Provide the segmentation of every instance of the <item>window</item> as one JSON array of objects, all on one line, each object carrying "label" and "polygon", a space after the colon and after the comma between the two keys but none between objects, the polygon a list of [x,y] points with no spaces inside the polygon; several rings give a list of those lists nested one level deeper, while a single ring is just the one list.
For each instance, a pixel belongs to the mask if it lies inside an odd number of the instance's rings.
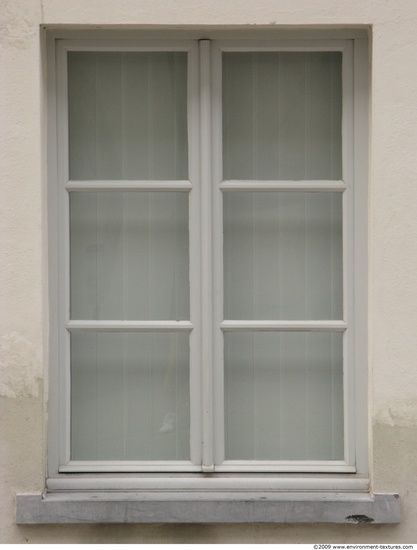
[{"label": "window", "polygon": [[[138,474],[143,484],[155,474],[180,472],[179,480],[211,472],[217,483],[242,483],[243,478],[282,482],[290,478],[301,487],[309,488],[309,474],[320,474],[311,487],[367,487],[366,417],[366,39],[200,40],[194,38],[183,40],[56,40],[56,100],[51,121],[53,139],[50,199],[52,267],[51,356],[57,358],[51,385],[50,488],[79,485],[81,472],[103,487],[114,487],[99,474]],[[116,487],[133,477],[112,477]]]}]

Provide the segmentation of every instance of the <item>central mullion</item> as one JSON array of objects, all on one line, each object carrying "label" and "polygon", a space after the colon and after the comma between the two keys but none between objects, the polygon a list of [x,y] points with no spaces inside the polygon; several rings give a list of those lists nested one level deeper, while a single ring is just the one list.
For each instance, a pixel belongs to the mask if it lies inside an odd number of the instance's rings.
[{"label": "central mullion", "polygon": [[213,335],[213,347],[214,351],[213,366],[214,405],[213,420],[215,429],[214,436],[214,465],[220,465],[225,459],[225,425],[224,402],[224,344],[223,333],[220,327],[224,317],[223,299],[224,295],[223,280],[223,192],[221,188],[223,176],[222,110],[222,51],[215,41],[212,48],[212,164],[213,170],[212,177],[213,213],[213,251],[215,262],[213,269]]},{"label": "central mullion", "polygon": [[214,405],[213,370],[213,279],[213,260],[212,231],[213,227],[212,208],[212,200],[211,117],[212,102],[210,85],[211,77],[211,53],[209,40],[201,40],[199,44],[200,52],[200,166],[201,200],[201,274],[202,335],[201,356],[202,384],[202,472],[210,472],[214,470],[214,427],[213,423]]}]

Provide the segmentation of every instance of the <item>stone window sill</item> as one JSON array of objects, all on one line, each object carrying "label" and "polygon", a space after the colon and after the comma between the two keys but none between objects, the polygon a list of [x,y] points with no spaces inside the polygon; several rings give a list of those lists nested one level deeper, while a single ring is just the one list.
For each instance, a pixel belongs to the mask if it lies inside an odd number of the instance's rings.
[{"label": "stone window sill", "polygon": [[195,492],[191,493],[177,492],[92,492],[68,492],[40,494],[18,494],[16,504],[16,524],[115,523],[238,523],[259,522],[282,523],[335,523],[374,524],[399,523],[400,519],[399,495],[392,494],[346,493],[326,492],[295,492],[291,493],[275,492]]}]

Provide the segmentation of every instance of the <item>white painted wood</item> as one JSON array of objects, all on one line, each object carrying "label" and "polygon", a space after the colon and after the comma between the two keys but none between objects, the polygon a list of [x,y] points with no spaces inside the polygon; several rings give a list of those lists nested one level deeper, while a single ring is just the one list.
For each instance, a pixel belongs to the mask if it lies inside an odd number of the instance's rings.
[{"label": "white painted wood", "polygon": [[201,231],[200,220],[201,194],[200,171],[200,137],[199,116],[200,112],[199,95],[199,46],[195,42],[192,48],[188,52],[188,145],[189,177],[192,189],[189,195],[190,270],[189,274],[190,280],[190,320],[194,328],[190,333],[190,385],[189,389],[190,395],[190,456],[192,463],[200,469],[202,462],[202,416],[201,407],[202,385],[201,358],[201,274]]},{"label": "white painted wood", "polygon": [[274,190],[279,190],[289,192],[343,192],[347,186],[345,182],[341,181],[308,181],[262,180],[225,180],[220,183],[219,188],[224,192],[234,191],[245,192],[266,192]]},{"label": "white painted wood", "polygon": [[171,460],[167,461],[156,460],[148,461],[134,461],[124,460],[122,461],[71,461],[67,464],[60,466],[59,471],[62,473],[81,473],[85,472],[94,473],[114,473],[118,472],[123,473],[146,472],[201,472],[201,465],[195,465],[188,461],[175,461]]},{"label": "white painted wood", "polygon": [[[252,75],[249,75],[251,78],[252,85],[245,85],[245,83],[239,83],[234,82],[236,85],[236,92],[231,94],[231,109],[237,109],[236,113],[237,112],[242,113],[242,112],[251,114],[250,113],[252,109],[250,105],[254,105],[256,102],[253,97],[253,93],[263,93],[263,88],[258,91],[257,85],[257,81],[259,77],[261,66],[259,65],[254,65]],[[317,163],[316,161],[317,157],[317,153],[313,151],[315,144],[321,142],[321,137],[318,135],[307,144],[304,154],[304,162],[307,163],[304,168],[304,178],[302,177],[295,176],[291,173],[292,179],[303,180],[306,176],[309,177],[311,173],[313,176],[312,180],[317,180],[317,175],[315,178],[314,166],[316,165],[319,170],[323,169],[323,159],[319,158]],[[239,162],[235,159],[236,162],[233,164],[240,170],[244,169],[245,163],[249,163],[245,174],[251,174],[256,179],[257,174],[257,170],[259,170],[259,166],[264,166],[264,162],[260,164],[260,159],[258,159],[258,153],[255,152],[255,150],[250,151],[251,145],[248,141],[248,150],[239,158]],[[245,433],[240,434],[243,436],[236,439],[240,441],[245,437],[246,432],[251,430],[252,421],[255,421],[255,419],[249,416],[245,416],[244,411],[244,404],[242,409],[240,406],[239,420],[239,424],[234,424],[234,428],[231,428],[231,432],[236,431],[238,426],[245,426]],[[224,191],[237,191],[240,186],[246,188],[244,189],[252,191],[256,190],[256,184],[252,186],[247,181],[243,182],[231,182],[223,182],[221,185]],[[256,125],[256,117],[258,116],[254,110],[253,119],[252,123],[248,118],[248,123],[249,125],[247,129],[243,128],[240,128],[239,131],[235,131],[234,134],[240,139],[241,135],[248,133],[253,132],[253,143],[256,143],[255,134],[259,128]],[[235,291],[237,286],[241,284],[242,276],[247,277],[251,276],[251,272],[248,265],[244,265],[242,264],[236,272],[236,276],[232,277],[233,283],[233,288]],[[239,347],[242,355],[239,362],[241,369],[246,361],[251,355],[252,348],[250,342],[247,350],[244,345],[244,341],[241,341]],[[318,95],[319,101],[321,101],[323,96],[323,88],[325,92],[324,82],[322,83],[317,80],[318,78],[320,81],[320,71],[322,67],[321,64],[314,72],[314,79],[313,84],[320,87]],[[219,49],[223,51],[238,52],[246,51],[250,51],[250,49],[245,47],[241,47],[235,43],[230,43],[229,48],[225,48],[223,44],[219,44]],[[236,103],[235,99],[236,93],[241,94],[241,90],[246,90],[246,89],[251,91],[251,95],[247,95],[247,100],[245,104],[245,97],[241,97],[243,103],[238,110],[236,107]],[[306,110],[303,116],[304,117],[303,122],[304,132],[308,133],[309,128],[308,124],[306,124],[308,112],[308,107],[311,94],[306,96],[302,103],[305,103]],[[307,410],[308,405],[306,403],[305,408],[305,415],[306,429],[308,423],[311,422],[315,415],[311,411]],[[239,227],[241,227],[241,219],[244,214],[245,210],[242,204],[236,211],[236,220],[240,219],[239,220]],[[240,244],[238,238],[236,238],[237,240],[230,244],[228,250],[233,251],[233,254],[236,255]],[[241,402],[249,406],[252,401],[250,395],[245,393],[243,396],[241,394]],[[316,123],[312,122],[310,124],[314,136],[314,131],[316,131],[316,127],[323,124],[323,119],[321,116],[320,119],[317,119]],[[247,317],[247,313],[245,314],[242,310],[242,315],[236,311],[228,316],[226,311],[226,316],[237,318],[241,319]],[[233,78],[235,79],[239,79],[246,69],[244,66],[241,71],[239,68],[236,73],[235,66],[234,70],[235,70]],[[316,192],[323,186],[323,182],[317,182],[320,184],[314,189],[314,182],[311,186],[307,185],[307,189],[311,191],[313,188]],[[333,157],[328,166],[329,173],[332,176],[328,179],[334,179],[333,172]],[[271,188],[280,189],[280,182],[274,185],[274,183],[268,182],[266,189]],[[335,190],[341,191],[347,189],[343,182],[341,186],[338,182],[335,187],[334,185]],[[288,152],[282,151],[285,160],[288,156],[288,155],[292,156],[294,149],[292,148]],[[303,164],[303,159],[294,159],[295,161],[294,166],[298,167]],[[255,241],[250,245],[249,236],[245,236],[244,241],[254,248],[256,251],[255,245]],[[320,108],[316,108],[310,109],[311,116],[315,116],[316,112],[320,112]],[[263,45],[258,48],[255,47],[252,51],[266,50],[269,48],[265,48],[265,44],[261,44]],[[347,46],[347,42],[344,42],[339,44],[341,51],[345,50]],[[254,284],[257,277],[257,271],[254,267],[252,275]],[[299,272],[299,269],[290,269],[292,275],[292,279],[294,279],[295,274]],[[327,98],[323,98],[326,104],[330,104],[332,102],[332,98],[331,97]],[[304,187],[305,183],[304,181],[297,186],[297,192]],[[308,76],[308,72],[303,74],[300,73],[300,77],[306,80]],[[314,385],[315,379],[314,376],[306,386]],[[329,72],[323,73],[323,77],[328,81],[329,79]],[[246,256],[250,252],[245,249],[241,255],[242,258]],[[319,55],[310,57],[313,63],[318,59]],[[287,59],[286,55],[282,55],[282,61],[284,64],[285,69],[285,60]],[[254,258],[252,264],[254,266],[258,266],[260,262],[256,262]],[[235,56],[236,63],[241,59],[245,59],[242,57]],[[284,189],[286,185],[290,187],[292,186],[288,181],[284,183]],[[235,176],[234,172],[233,174],[226,173],[226,177]],[[342,381],[341,375],[339,378],[339,387],[341,387]],[[309,51],[313,51],[315,48],[306,47],[308,48],[304,48]],[[294,126],[293,123],[289,129],[289,132],[292,132]],[[336,319],[341,316],[341,312],[336,313]],[[298,408],[293,417],[297,417],[297,411],[299,415],[299,409]],[[262,99],[262,105],[264,105],[267,98]],[[340,72],[338,76],[340,86],[341,77]],[[317,280],[317,277],[315,280],[320,282],[322,278],[320,276]],[[235,383],[231,383],[232,387],[237,387]],[[293,93],[289,94],[292,102]],[[307,448],[306,452],[309,453],[308,448],[309,444],[307,442]],[[227,73],[222,72],[224,77],[226,75],[228,79]],[[254,410],[256,410],[255,405],[255,401],[253,401]],[[305,86],[301,86],[297,89],[303,89]],[[309,258],[310,263],[315,258]],[[288,313],[282,317],[288,318]],[[279,77],[283,76],[282,75],[282,71],[280,71]],[[319,400],[326,404],[326,400],[322,401],[320,398]],[[280,149],[278,156],[280,158],[281,151]],[[243,292],[242,296],[244,296],[248,293]],[[313,313],[313,318],[316,318],[316,314]],[[340,118],[339,120],[339,133],[340,131]],[[320,386],[317,386],[318,390],[321,391]],[[287,107],[284,111],[285,112],[289,111]],[[250,60],[250,57],[246,56],[246,59]],[[317,71],[319,71],[319,77],[317,77]],[[284,83],[289,79],[283,79]],[[279,78],[276,85],[279,86]],[[310,248],[310,247],[306,249],[306,254]],[[308,434],[306,430],[306,438],[308,438]],[[339,425],[339,436],[341,430]],[[289,65],[290,70],[292,70],[291,65]],[[228,124],[228,119],[226,119],[226,124]],[[340,177],[340,167],[338,176]],[[252,235],[252,240],[256,237]],[[279,168],[276,169],[278,170],[277,174],[279,174]],[[248,211],[248,215],[250,216],[250,211]],[[323,263],[321,259],[320,261],[321,265]],[[308,378],[308,369],[306,375]],[[256,436],[254,431],[254,436],[256,440]],[[288,176],[284,179],[288,180]],[[227,271],[227,263],[226,265],[226,273]],[[302,384],[300,380],[301,388],[303,384]],[[340,397],[338,401],[340,405]],[[231,121],[235,120],[232,117]],[[310,160],[309,154],[311,157],[311,163]],[[253,358],[254,363],[256,358]],[[338,132],[337,127],[336,128],[336,132]],[[220,135],[216,137],[219,139]],[[288,208],[284,210],[287,212]],[[350,83],[352,80],[350,77]],[[262,285],[262,289],[265,287]],[[304,298],[307,300],[307,296]],[[299,435],[296,437],[299,439]],[[256,441],[254,443],[256,447]],[[339,113],[339,118],[341,115]],[[303,316],[301,314],[301,319]],[[240,391],[236,390],[238,393]],[[333,78],[333,75],[330,77]],[[225,161],[228,162],[228,159]],[[265,398],[265,395],[262,396]],[[289,55],[288,59],[290,59]],[[285,98],[285,94],[283,97]],[[238,405],[238,401],[236,404]],[[333,106],[332,111],[333,113]],[[253,212],[253,205],[252,210]],[[291,312],[290,317],[291,319]],[[345,63],[346,66],[346,60]],[[339,142],[340,145],[340,139]],[[340,153],[339,156],[340,159]],[[227,301],[227,295],[226,298]]]},{"label": "white painted wood", "polygon": [[276,51],[293,52],[303,52],[310,51],[314,52],[327,51],[344,51],[347,45],[347,40],[329,39],[317,39],[313,40],[300,38],[296,39],[294,34],[294,40],[288,40],[284,39],[270,40],[266,39],[261,41],[248,39],[242,40],[235,40],[219,39],[216,43],[216,47],[226,52],[272,52]]},{"label": "white painted wood", "polygon": [[288,490],[293,494],[298,491],[337,491],[340,498],[347,497],[350,491],[364,491],[364,498],[370,487],[370,483],[367,477],[354,475],[318,474],[291,475],[287,473],[279,476],[259,473],[255,476],[245,473],[236,475],[230,474],[226,476],[216,475],[212,476],[202,475],[165,475],[154,476],[147,474],[126,477],[120,476],[116,477],[100,475],[65,476],[51,477],[47,480],[47,491],[86,490],[154,490],[171,491],[175,490],[189,492],[200,491],[262,491],[271,492]]},{"label": "white painted wood", "polygon": [[58,268],[60,243],[58,228],[59,224],[58,197],[58,146],[57,133],[58,123],[57,100],[57,74],[56,69],[57,57],[56,44],[55,40],[48,39],[46,44],[47,50],[47,89],[48,105],[47,116],[47,175],[48,181],[47,194],[48,252],[48,299],[50,306],[47,315],[49,323],[48,360],[50,366],[48,374],[45,378],[45,394],[48,393],[48,409],[50,413],[48,417],[47,436],[47,448],[48,458],[46,476],[54,475],[58,470],[61,458],[61,446],[60,435],[62,431],[62,415],[61,390],[60,379],[62,375],[61,350],[61,329],[59,308],[61,293]]},{"label": "white painted wood", "polygon": [[58,170],[56,180],[51,183],[58,188],[57,201],[58,221],[59,219],[58,242],[59,254],[57,259],[58,271],[59,296],[57,300],[59,336],[59,399],[60,403],[59,447],[60,463],[66,463],[70,458],[70,391],[70,334],[63,329],[69,320],[70,304],[69,290],[70,280],[70,271],[69,258],[70,254],[69,237],[69,197],[62,189],[64,184],[68,179],[68,95],[67,62],[66,52],[58,41],[56,52],[56,83],[57,105],[57,160]]},{"label": "white painted wood", "polygon": [[223,320],[220,325],[221,329],[225,332],[227,331],[238,332],[244,331],[248,332],[267,331],[284,331],[297,332],[295,331],[308,332],[310,331],[315,332],[319,331],[326,332],[344,332],[347,328],[347,324],[343,321],[301,321],[259,320],[255,321],[237,320]]},{"label": "white painted wood", "polygon": [[223,334],[220,325],[224,318],[223,249],[223,193],[220,187],[223,177],[222,96],[222,63],[221,52],[216,45],[216,42],[211,42],[212,77],[211,88],[212,92],[211,111],[212,126],[211,131],[212,167],[212,178],[213,224],[212,228],[213,234],[213,256],[215,260],[213,267],[213,366],[214,402],[213,419],[215,428],[214,435],[214,450],[215,464],[223,463],[224,457],[225,425],[224,420],[224,343]]},{"label": "white painted wood", "polygon": [[90,192],[94,191],[117,192],[137,191],[166,192],[172,191],[181,192],[189,192],[193,187],[191,181],[185,180],[171,180],[164,181],[150,180],[107,180],[97,181],[99,180],[73,181],[69,180],[65,185],[65,189],[69,192]]},{"label": "white painted wood", "polygon": [[354,422],[356,427],[354,445],[356,452],[355,459],[358,473],[362,474],[369,471],[370,467],[368,453],[369,443],[368,439],[370,431],[369,422],[369,411],[371,402],[368,361],[368,253],[367,248],[368,238],[368,218],[369,212],[368,197],[369,175],[369,133],[368,129],[369,111],[369,72],[370,62],[368,46],[368,41],[364,39],[354,40],[353,60],[354,64],[354,180],[355,184],[354,203],[355,224],[354,229],[354,243],[355,265],[354,274],[355,296],[355,348],[354,352],[355,374],[355,382],[354,395],[355,403]]},{"label": "white painted wood", "polygon": [[170,39],[152,40],[138,40],[137,35],[135,40],[102,39],[98,38],[92,39],[79,39],[75,40],[69,39],[65,39],[61,40],[61,47],[68,51],[89,51],[112,52],[116,51],[125,52],[137,51],[142,52],[146,52],[189,51],[196,47],[194,40],[174,40]]},{"label": "white painted wood", "polygon": [[[227,324],[219,327],[222,320],[221,311],[221,290],[219,286],[219,275],[223,269],[219,263],[215,267],[211,267],[211,260],[207,261],[208,256],[211,252],[211,245],[207,247],[211,239],[210,235],[213,235],[213,248],[215,256],[222,257],[221,230],[221,224],[217,223],[221,217],[223,192],[246,191],[267,191],[272,189],[310,192],[328,191],[343,192],[345,205],[347,205],[345,212],[345,219],[349,219],[349,208],[353,211],[353,199],[349,197],[349,192],[353,186],[363,185],[359,191],[355,187],[355,214],[361,214],[366,220],[366,162],[365,157],[367,148],[366,133],[362,128],[366,123],[366,103],[365,99],[367,83],[366,78],[366,46],[359,46],[355,51],[355,66],[361,67],[359,76],[355,76],[355,109],[358,108],[355,115],[355,127],[348,129],[349,107],[344,112],[344,147],[349,147],[349,139],[355,139],[350,152],[348,148],[344,150],[344,163],[349,156],[353,157],[353,147],[355,147],[355,157],[360,159],[358,165],[355,169],[354,178],[349,176],[348,166],[344,166],[344,181],[299,181],[295,182],[285,181],[228,181],[220,183],[219,189],[211,199],[209,195],[209,187],[208,183],[210,179],[208,167],[212,170],[211,186],[213,182],[221,182],[221,171],[219,174],[219,166],[221,166],[221,155],[217,149],[222,140],[216,140],[216,134],[219,124],[219,118],[214,118],[212,122],[202,120],[203,124],[213,125],[212,141],[213,149],[217,150],[217,156],[212,165],[206,156],[206,166],[204,172],[206,176],[206,191],[199,198],[196,183],[198,181],[196,155],[194,155],[193,160],[189,157],[189,180],[180,180],[154,181],[154,187],[147,182],[126,180],[122,181],[96,181],[80,182],[68,181],[67,164],[65,157],[67,149],[65,142],[66,138],[66,112],[65,97],[66,83],[65,64],[58,63],[58,69],[61,67],[61,74],[58,70],[58,83],[61,97],[65,100],[60,104],[58,130],[59,140],[59,160],[60,170],[59,181],[61,197],[60,217],[68,220],[68,209],[66,203],[66,193],[61,191],[66,187],[66,191],[117,190],[144,190],[165,191],[176,190],[190,193],[190,204],[193,204],[191,218],[191,227],[194,222],[194,234],[198,234],[191,247],[195,254],[194,261],[191,256],[191,272],[198,276],[198,263],[196,250],[201,248],[206,254],[206,260],[202,262],[203,267],[209,265],[211,272],[214,271],[214,277],[211,289],[212,294],[216,296],[216,301],[213,305],[209,294],[205,296],[204,288],[208,289],[210,285],[203,281],[203,300],[209,308],[213,308],[214,315],[215,347],[207,349],[216,359],[216,369],[212,378],[217,381],[212,395],[206,392],[206,403],[212,403],[211,407],[216,410],[212,416],[216,426],[216,433],[220,436],[215,446],[216,462],[221,462],[223,459],[221,446],[222,434],[221,421],[223,396],[222,383],[218,379],[222,369],[222,361],[220,357],[223,344],[223,332],[255,331],[298,331],[345,332],[345,338],[352,336],[351,324],[353,320],[352,314],[347,314],[344,318],[343,325],[335,325],[330,322],[324,321],[325,325],[312,327],[310,323],[302,328],[301,324],[296,327],[289,325],[285,327],[270,326],[271,321],[260,321],[265,325],[250,328],[249,325],[234,327],[226,323],[234,323],[234,321],[222,321]],[[357,260],[353,276],[356,286],[356,291],[359,287],[362,292],[358,292],[356,300],[362,305],[361,320],[362,334],[366,334],[366,293],[366,289],[363,284],[363,279],[359,274],[359,266],[366,270],[366,251],[364,245],[366,230],[366,223],[361,222],[355,235],[355,251],[352,245],[345,241],[345,261],[353,258],[353,251]],[[356,436],[353,431],[351,425],[346,424],[346,430],[351,434],[346,451],[346,455],[351,463],[355,440],[364,446],[364,451],[360,451],[358,455],[358,461],[361,465],[359,471],[365,473],[367,469],[366,446],[366,426],[362,427],[364,415],[366,418],[366,406],[362,405],[357,410],[355,422],[357,426]],[[67,411],[62,418],[59,430],[55,427],[55,432],[60,432],[63,436],[61,447],[62,451],[62,459],[64,463],[68,461],[69,455],[67,434],[69,433],[68,427],[69,415],[68,407],[69,403],[69,388],[68,383],[69,369],[68,365],[64,377],[66,377],[62,384],[61,403],[66,403]],[[191,353],[196,365],[197,359],[196,345],[200,337],[199,332],[197,308],[192,306],[190,327],[181,326],[181,328],[170,326],[157,327],[157,330],[166,331],[188,331],[191,335]],[[347,414],[352,416],[353,396],[354,392],[352,390],[354,385],[357,398],[366,400],[366,376],[361,376],[359,371],[354,377],[350,377],[350,386],[347,392],[349,399],[345,399]],[[196,230],[198,223],[198,215],[195,208],[195,204],[207,205],[207,198],[209,203],[213,201],[213,221],[214,229],[210,227],[207,223],[200,236]],[[66,332],[64,327],[68,322],[68,313],[69,305],[68,300],[60,317],[61,332],[63,336],[63,348],[62,363],[64,363],[65,350],[69,345],[69,332],[79,333],[84,329],[70,324],[76,321],[69,322]],[[366,364],[366,347],[365,338],[357,340],[359,343],[355,349],[349,343],[346,348],[350,354],[349,361],[355,356],[358,371]],[[323,42],[318,46],[311,46],[311,42],[299,43],[295,46],[293,40],[286,43],[281,43],[278,47],[284,51],[302,51],[306,48],[318,51],[326,51],[330,48]],[[138,46],[135,42],[121,46],[121,42],[115,45],[117,50],[124,51],[155,51],[154,41],[145,46]],[[61,259],[60,270],[62,275],[61,286],[68,288],[69,270],[65,260]],[[212,470],[212,459],[214,446],[206,455],[204,469],[207,473]],[[79,45],[75,48],[70,44],[65,45],[65,48],[85,50],[85,48],[95,50],[94,42],[86,41],[83,45]],[[212,103],[206,98],[205,107],[201,108],[202,118],[207,116],[209,104],[216,107],[216,95],[214,90]],[[345,42],[334,45],[335,51],[344,51],[344,58],[348,61],[349,53]],[[198,468],[198,444],[199,436],[195,435],[194,440],[194,457],[193,461]],[[59,246],[61,250],[68,249],[68,234],[62,233]],[[194,375],[194,382],[191,382],[191,388],[198,388],[200,383],[198,369],[191,369]],[[260,45],[260,51],[273,51],[277,49],[277,43],[269,45]],[[349,70],[344,63],[344,87],[349,86]],[[127,328],[128,331],[152,331],[151,327],[136,327]],[[125,330],[116,324],[112,327],[103,329],[109,332]],[[198,434],[198,412],[194,417],[194,433]],[[195,48],[195,44],[191,46],[189,44],[179,47],[178,51],[183,51]],[[194,306],[198,303],[197,284],[191,294],[195,296]],[[105,44],[103,51],[113,51],[115,47]],[[196,413],[198,406],[198,398],[195,398],[192,407]],[[213,53],[214,64],[218,62],[220,57],[217,53]],[[198,139],[193,139],[191,144],[194,148],[198,147]],[[235,50],[235,41],[224,47]],[[252,51],[252,45],[247,44],[242,50]],[[201,144],[201,151],[207,151],[207,145]],[[194,104],[193,118],[196,119],[196,104]],[[209,315],[205,317],[206,326],[209,326]],[[189,123],[188,130],[191,137],[190,128],[190,106],[189,108]],[[349,308],[352,303],[352,299],[350,305],[345,306],[345,312],[349,312]],[[53,454],[52,456],[51,467],[53,472],[54,467]],[[217,51],[218,45],[213,45],[213,52]],[[210,435],[206,441],[212,441],[214,436]],[[352,288],[344,287],[353,295]],[[191,165],[194,166],[194,175],[192,175]],[[197,88],[194,82],[193,90],[195,93]],[[91,326],[86,330],[95,332]],[[203,43],[203,47],[208,53],[208,48]],[[54,63],[51,63],[51,70],[54,70]],[[61,50],[61,60],[65,57]],[[99,49],[103,46],[104,44],[98,44]],[[209,74],[206,68],[205,75]],[[169,48],[175,50],[176,46]],[[104,327],[98,327],[99,331]],[[215,83],[213,89],[217,88]],[[118,185],[122,186],[116,189]]]},{"label": "white painted wood", "polygon": [[211,90],[210,73],[211,69],[210,54],[210,42],[202,39],[199,43],[200,51],[200,161],[201,205],[201,280],[202,330],[201,353],[202,383],[202,465],[204,469],[211,469],[214,463],[213,448],[214,437],[213,428],[213,326],[213,307],[212,298],[213,294],[212,279],[213,261],[212,238],[212,202],[211,137]]},{"label": "white painted wood", "polygon": [[[62,70],[62,74],[58,76],[59,85],[61,86],[60,96],[62,100],[60,107],[62,111],[60,119],[61,126],[59,131],[62,137],[60,141],[60,149],[61,153],[60,165],[63,171],[60,180],[61,184],[60,186],[61,190],[60,194],[61,198],[61,209],[60,214],[61,218],[66,220],[66,227],[68,227],[68,196],[64,190],[64,185],[68,180],[67,165],[68,167],[67,154],[68,149],[66,136],[68,135],[67,131],[66,104],[66,72],[65,53],[61,44]],[[69,402],[69,385],[68,383],[63,386],[62,402],[67,403],[66,407],[67,411],[65,417],[65,426],[61,425],[62,442],[63,440],[62,448],[63,462],[67,462],[69,458],[69,425],[70,421]],[[87,190],[95,190],[100,189],[100,184],[104,190],[108,190],[113,185],[114,191],[119,191],[121,187],[117,188],[117,182],[112,181],[109,185],[107,182],[93,182],[93,184],[87,183],[87,185],[75,185],[73,189],[67,185],[67,191],[80,189]],[[65,263],[60,270],[62,275],[62,288],[68,288],[68,283],[69,279],[68,272],[68,258],[69,254],[65,254],[64,259]],[[111,423],[115,423],[113,431],[117,431],[117,426],[124,423],[123,414],[126,416],[126,406],[124,406],[125,412],[121,415],[119,419],[113,415],[110,423],[107,423],[107,431]],[[165,188],[168,190],[176,190],[175,183],[171,182],[166,183],[162,181],[157,183],[155,187],[159,191]],[[144,331],[151,332],[160,328],[162,332],[172,332],[172,326],[166,328],[162,322],[160,327],[156,326],[147,327]],[[101,360],[105,359],[110,361],[116,350],[117,346],[112,345],[105,353]],[[68,241],[68,232],[64,230],[61,235],[62,249],[69,250]],[[191,187],[190,182],[184,180],[179,182],[178,188],[182,191],[189,191]],[[112,326],[111,323],[104,328],[104,332],[124,331],[122,326]],[[125,260],[118,259],[114,255],[113,259],[115,266],[119,266],[122,271],[125,272]],[[65,355],[69,356],[69,332],[62,332],[68,350]],[[124,434],[123,439],[119,445],[121,449],[125,449],[128,441]],[[68,315],[69,305],[67,301],[66,314],[63,322],[67,324],[69,320]],[[192,330],[192,325],[189,321],[187,326],[182,328],[188,332]],[[114,358],[125,356],[121,349]],[[135,187],[142,191],[146,188],[144,184]],[[182,402],[189,402],[189,396],[181,399]],[[132,187],[130,181],[126,185],[126,190]],[[66,371],[68,381],[69,373],[69,364]],[[95,329],[100,331],[102,327],[96,325]],[[113,439],[112,444],[117,443],[117,437]],[[91,331],[92,327],[91,325],[87,327],[87,331]],[[167,272],[162,267],[159,273]],[[121,384],[124,384],[125,375],[123,375]],[[79,328],[78,334],[82,334],[82,329]],[[120,315],[110,315],[117,318]],[[163,259],[165,255],[161,255],[160,258]],[[140,436],[135,438],[140,441]],[[194,88],[196,79],[194,77]],[[107,154],[104,159],[107,161]],[[148,184],[149,189],[153,188]],[[125,247],[125,240],[122,245]],[[129,332],[132,326],[128,327]],[[190,386],[187,383],[186,389]],[[110,403],[112,399],[107,400]],[[108,166],[112,167],[113,163]],[[111,210],[114,214],[114,209]],[[126,274],[123,274],[124,279]],[[122,430],[125,435],[125,430]],[[114,307],[111,309],[114,311]],[[126,388],[122,391],[126,391]]]},{"label": "white painted wood", "polygon": [[70,332],[86,332],[90,331],[97,332],[133,332],[138,331],[159,332],[163,331],[168,332],[191,332],[193,329],[193,324],[189,321],[110,321],[72,320],[67,322],[66,327]]},{"label": "white painted wood", "polygon": [[222,464],[216,466],[216,473],[227,472],[234,472],[234,473],[251,471],[256,472],[273,472],[292,473],[296,472],[303,473],[356,473],[356,468],[341,461],[301,461],[295,460],[290,462],[280,461],[264,461],[260,460],[248,461],[241,461],[225,460]]},{"label": "white painted wood", "polygon": [[[235,28],[220,28],[218,26],[204,25],[204,38],[214,40],[238,39],[247,41],[252,40],[273,41],[274,45],[278,42],[295,43],[299,44],[301,40],[308,41],[310,45],[312,40],[331,44],[335,40],[339,40],[360,38],[365,39],[369,38],[369,27],[352,28],[344,27],[327,27],[314,28],[309,26],[284,28],[280,26],[275,26],[256,28],[252,26]],[[108,44],[110,40],[133,47],[137,47],[139,34],[142,39],[141,44],[145,41],[154,47],[158,47],[165,43],[172,44],[174,40],[187,43],[191,40],[200,40],[202,36],[201,28],[170,27],[166,29],[156,28],[149,28],[139,25],[132,25],[130,29],[126,28],[118,29],[92,29],[54,28],[47,24],[48,37],[52,40],[59,39],[68,40],[69,47],[73,47],[74,41],[88,45],[91,44],[91,40],[100,41],[104,45]]]},{"label": "white painted wood", "polygon": [[354,132],[353,119],[354,113],[353,92],[354,80],[353,55],[353,42],[349,40],[343,58],[343,96],[344,100],[343,109],[342,140],[343,162],[343,179],[347,184],[347,188],[343,196],[343,218],[344,222],[343,231],[343,304],[344,320],[348,323],[348,328],[344,335],[344,416],[345,448],[345,460],[350,464],[355,464],[355,432],[358,426],[354,422],[355,399],[354,388],[355,372],[356,368],[354,355],[355,337],[354,281],[355,265],[355,254],[353,242],[355,217],[353,200],[355,191],[355,184],[353,176],[354,160]]}]

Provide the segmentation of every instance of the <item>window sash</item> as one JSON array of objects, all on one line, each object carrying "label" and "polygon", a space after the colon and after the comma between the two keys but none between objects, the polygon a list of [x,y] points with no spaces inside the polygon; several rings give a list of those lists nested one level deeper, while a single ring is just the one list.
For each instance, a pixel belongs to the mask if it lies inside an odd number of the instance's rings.
[{"label": "window sash", "polygon": [[[213,307],[214,363],[214,398],[211,416],[215,437],[213,448],[215,471],[238,472],[248,470],[260,472],[265,471],[283,472],[330,471],[334,468],[338,471],[355,472],[355,424],[354,420],[353,323],[354,303],[352,283],[353,249],[351,239],[353,232],[353,180],[352,175],[353,127],[352,123],[353,107],[353,46],[351,41],[346,41],[294,44],[253,43],[233,41],[212,42],[212,100],[213,118],[212,122],[213,186],[213,255],[216,259],[213,276],[215,302]],[[343,319],[339,321],[326,321],[328,329],[333,330],[339,324],[338,329],[343,331],[344,425],[344,459],[341,464],[334,464],[330,461],[306,461],[303,465],[302,461],[225,461],[225,436],[224,371],[224,345],[223,334],[226,330],[265,331],[299,330],[302,326],[310,331],[323,330],[319,322],[302,320],[299,324],[289,321],[224,320],[223,312],[223,193],[291,190],[293,192],[321,192],[327,189],[343,194]],[[343,181],[283,181],[277,180],[247,181],[223,180],[222,109],[222,52],[299,51],[343,51],[342,77],[343,116],[342,121],[342,157]]]},{"label": "window sash", "polygon": [[[57,95],[60,100],[57,105],[58,151],[58,198],[59,217],[62,221],[58,247],[65,252],[60,257],[59,269],[60,277],[59,285],[66,293],[59,315],[60,325],[60,361],[62,369],[60,373],[60,401],[63,406],[60,416],[60,446],[59,471],[199,471],[201,466],[199,394],[201,383],[201,374],[199,369],[200,313],[199,301],[200,291],[199,273],[200,265],[200,232],[198,216],[200,193],[198,182],[199,178],[198,77],[198,47],[195,41],[145,41],[110,45],[109,41],[63,41],[57,44]],[[70,277],[69,252],[69,202],[70,192],[96,191],[119,192],[124,191],[147,192],[176,191],[189,194],[190,302],[190,321],[179,322],[171,321],[99,321],[70,319],[69,287]],[[188,52],[188,91],[187,119],[188,131],[188,180],[163,181],[159,180],[106,180],[70,181],[69,176],[67,51],[108,51],[131,52],[179,51]],[[132,461],[71,461],[70,436],[71,431],[70,390],[70,335],[80,332],[184,332],[190,335],[190,408],[192,412],[190,423],[190,461],[135,461],[132,468]]]}]

